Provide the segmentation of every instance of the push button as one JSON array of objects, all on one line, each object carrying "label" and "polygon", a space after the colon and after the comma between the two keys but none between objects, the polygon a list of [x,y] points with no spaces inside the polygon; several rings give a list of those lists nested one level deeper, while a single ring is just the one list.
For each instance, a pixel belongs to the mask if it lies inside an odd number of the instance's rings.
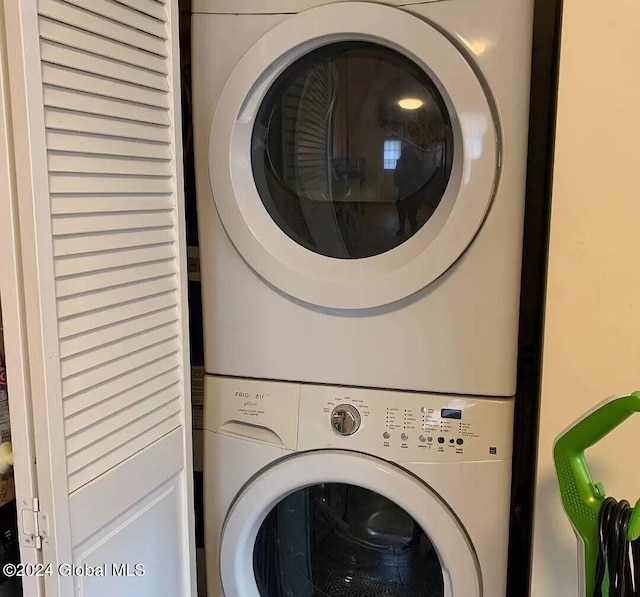
[{"label": "push button", "polygon": [[438,443],[441,444],[445,443],[445,438],[443,437],[439,437],[438,439]]},{"label": "push button", "polygon": [[456,441],[457,445],[461,445],[460,446],[464,444],[464,440],[462,438],[458,438]]}]

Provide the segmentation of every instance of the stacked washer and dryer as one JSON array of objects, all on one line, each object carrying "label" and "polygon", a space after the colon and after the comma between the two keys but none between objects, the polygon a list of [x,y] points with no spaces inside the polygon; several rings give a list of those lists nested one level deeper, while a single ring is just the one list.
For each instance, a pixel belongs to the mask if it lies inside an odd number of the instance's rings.
[{"label": "stacked washer and dryer", "polygon": [[315,0],[193,0],[192,38],[195,151],[205,342],[205,533],[209,597],[304,597],[321,596],[500,597],[505,595],[529,90],[532,0],[458,0],[362,2]]}]

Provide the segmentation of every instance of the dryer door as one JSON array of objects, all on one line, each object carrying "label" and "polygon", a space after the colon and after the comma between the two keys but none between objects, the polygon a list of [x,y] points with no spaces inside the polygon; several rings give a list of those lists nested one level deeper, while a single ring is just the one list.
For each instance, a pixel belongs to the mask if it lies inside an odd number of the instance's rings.
[{"label": "dryer door", "polygon": [[320,306],[356,309],[383,305],[405,298],[431,283],[455,263],[474,238],[490,206],[498,176],[499,134],[493,108],[482,82],[462,50],[434,26],[399,9],[372,3],[343,2],[312,9],[291,17],[264,35],[243,57],[227,81],[215,109],[210,134],[210,178],[216,205],[227,234],[248,264],[272,285],[299,299]]},{"label": "dryer door", "polygon": [[302,453],[281,460],[248,483],[232,505],[222,532],[220,561],[223,592],[230,597],[274,597],[279,596],[314,597],[318,595],[363,595],[397,597],[479,597],[481,593],[477,558],[469,539],[455,516],[436,494],[416,478],[398,467],[376,458],[357,453],[332,450]]}]

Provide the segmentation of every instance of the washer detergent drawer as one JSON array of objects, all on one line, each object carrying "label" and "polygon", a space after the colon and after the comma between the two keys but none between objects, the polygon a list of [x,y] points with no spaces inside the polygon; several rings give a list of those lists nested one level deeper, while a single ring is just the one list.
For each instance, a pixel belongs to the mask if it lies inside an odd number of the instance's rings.
[{"label": "washer detergent drawer", "polygon": [[244,439],[272,445],[292,450],[296,448],[298,423],[300,384],[261,381],[213,376],[205,376],[204,429]]}]

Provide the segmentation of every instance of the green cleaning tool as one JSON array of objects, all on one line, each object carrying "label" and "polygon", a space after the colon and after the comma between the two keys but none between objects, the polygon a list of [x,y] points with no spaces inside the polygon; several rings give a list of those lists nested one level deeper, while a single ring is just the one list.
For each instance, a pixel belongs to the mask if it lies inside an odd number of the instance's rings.
[{"label": "green cleaning tool", "polygon": [[[594,445],[633,414],[640,411],[640,391],[627,396],[609,398],[590,411],[559,436],[554,444],[553,455],[564,509],[582,546],[580,560],[583,585],[580,592],[581,597],[592,597],[596,595],[611,596],[619,594],[630,595],[640,594],[611,586],[615,566],[611,562],[611,553],[607,554],[606,525],[610,522],[608,516],[604,523],[599,519],[606,496],[602,483],[594,483],[585,460],[585,450]],[[621,539],[635,542],[634,554],[640,542],[635,541],[640,537],[640,499],[632,510],[627,504],[621,506],[618,518],[628,533]],[[604,574],[605,578],[602,589],[596,579]],[[620,526],[615,529],[616,541],[620,541],[618,530]],[[625,569],[622,576],[632,573]],[[620,554],[625,551],[621,547]]]}]

